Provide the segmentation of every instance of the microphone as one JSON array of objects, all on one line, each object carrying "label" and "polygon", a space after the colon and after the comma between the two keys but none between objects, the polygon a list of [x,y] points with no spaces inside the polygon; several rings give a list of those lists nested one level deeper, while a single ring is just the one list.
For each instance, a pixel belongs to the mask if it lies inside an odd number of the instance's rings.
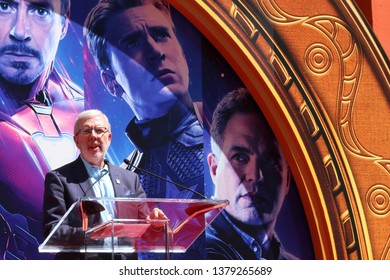
[{"label": "microphone", "polygon": [[[87,216],[101,212],[105,210],[106,209],[103,205],[98,202],[90,200],[82,200],[80,205],[82,214],[87,215]],[[84,193],[83,198],[88,198],[87,194],[91,188],[92,189],[94,185],[100,181],[105,175],[109,173],[108,171],[104,169],[101,173],[100,175],[95,182],[90,185]],[[86,225],[88,222],[88,220],[84,220],[85,218],[84,216],[83,219],[83,229],[86,229]]]},{"label": "microphone", "polygon": [[87,197],[87,193],[88,193],[90,189],[92,189],[94,185],[100,181],[105,175],[109,173],[107,170],[103,169],[100,175],[95,182],[90,185],[87,189],[88,190],[84,191],[84,196],[82,197]]},{"label": "microphone", "polygon": [[183,185],[172,181],[167,179],[163,177],[146,170],[134,165],[129,159],[125,158],[123,162],[129,166],[125,169],[131,170],[132,167],[148,174],[152,176],[162,180],[180,187],[183,189],[187,190],[197,195],[203,199],[207,199],[207,197],[202,194]]}]

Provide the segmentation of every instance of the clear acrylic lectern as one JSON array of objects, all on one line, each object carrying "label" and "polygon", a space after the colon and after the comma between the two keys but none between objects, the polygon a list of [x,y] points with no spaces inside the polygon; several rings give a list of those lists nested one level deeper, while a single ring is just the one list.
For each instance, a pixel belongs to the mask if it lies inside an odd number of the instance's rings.
[{"label": "clear acrylic lectern", "polygon": [[[228,204],[228,200],[194,199],[154,199],[114,198],[110,199],[96,198],[79,198],[69,209],[45,240],[39,247],[39,252],[46,253],[72,252],[85,253],[109,253],[113,255],[119,253],[151,252],[156,253],[165,253],[168,260],[170,253],[184,253]],[[168,219],[162,220],[150,220],[147,215],[156,207],[162,210]]]}]

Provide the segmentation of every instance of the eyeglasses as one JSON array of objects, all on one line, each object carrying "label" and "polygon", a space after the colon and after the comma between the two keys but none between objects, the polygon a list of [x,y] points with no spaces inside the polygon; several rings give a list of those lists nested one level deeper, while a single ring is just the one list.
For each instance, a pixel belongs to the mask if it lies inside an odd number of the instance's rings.
[{"label": "eyeglasses", "polygon": [[109,130],[105,127],[87,127],[80,129],[76,134],[76,136],[81,133],[84,136],[88,136],[92,135],[93,130],[94,131],[97,137],[101,137]]}]

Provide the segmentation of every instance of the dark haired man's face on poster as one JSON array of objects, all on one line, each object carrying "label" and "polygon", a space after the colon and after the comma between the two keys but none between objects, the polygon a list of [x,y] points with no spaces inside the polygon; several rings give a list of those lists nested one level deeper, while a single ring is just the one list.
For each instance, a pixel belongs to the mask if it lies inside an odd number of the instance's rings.
[{"label": "dark haired man's face on poster", "polygon": [[[122,97],[133,109],[139,118],[143,119],[141,109],[148,113],[148,118],[155,118],[164,114],[178,98],[188,94],[189,79],[188,66],[181,47],[175,35],[171,21],[160,11],[152,5],[130,8],[118,14],[109,20],[106,26],[106,33],[110,42],[108,51],[110,58],[112,69],[103,72],[103,80],[108,88],[112,87],[115,80],[123,90]],[[154,109],[157,104],[159,108],[158,113],[150,107]],[[150,116],[150,112],[156,112],[154,116]]]},{"label": "dark haired man's face on poster", "polygon": [[67,21],[64,17],[59,15],[60,9],[61,1],[57,0],[53,0],[29,1],[22,0],[18,1],[0,1],[0,20],[1,24],[0,33],[0,76],[7,81],[14,84],[29,84],[33,82],[53,60],[56,54],[59,42],[63,38],[66,33],[67,25]]},{"label": "dark haired man's face on poster", "polygon": [[214,156],[212,160],[211,169],[212,178],[216,186],[216,197],[219,199],[228,199],[231,203],[227,206],[226,210],[232,217],[241,222],[250,225],[261,225],[269,223],[275,223],[276,219],[288,190],[289,180],[289,173],[287,164],[276,140],[268,126],[256,113],[235,113],[228,122],[223,135],[223,144],[218,159]]}]

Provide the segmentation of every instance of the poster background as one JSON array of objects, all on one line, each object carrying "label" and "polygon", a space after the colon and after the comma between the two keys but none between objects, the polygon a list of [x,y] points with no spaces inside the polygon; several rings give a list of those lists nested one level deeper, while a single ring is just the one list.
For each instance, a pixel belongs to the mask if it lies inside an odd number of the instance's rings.
[{"label": "poster background", "polygon": [[[134,149],[124,132],[126,125],[133,116],[128,106],[121,99],[115,98],[108,94],[100,80],[99,73],[89,53],[86,49],[82,33],[82,25],[86,14],[96,1],[88,0],[84,1],[72,1],[71,21],[67,35],[60,44],[55,64],[60,73],[68,77],[85,90],[85,96],[86,108],[98,108],[107,114],[112,125],[113,141],[108,153],[109,160],[116,165],[121,164],[123,159]],[[209,119],[216,104],[223,95],[235,88],[244,85],[219,53],[213,47],[188,21],[172,8],[174,21],[178,29],[178,38],[181,43],[189,65],[190,75],[190,91],[193,101],[203,102],[205,119]],[[302,259],[314,259],[314,254],[311,243],[311,239],[304,212],[297,190],[293,184],[290,188],[290,192],[282,209],[276,230],[285,248],[292,253]],[[213,187],[208,173],[207,164],[205,160],[205,195],[210,198],[213,193]],[[210,149],[207,123],[205,123],[204,142],[204,150],[205,158]],[[41,259],[51,258],[53,256],[42,254]],[[40,243],[44,241],[38,237]],[[54,156],[62,156],[58,154]]]},{"label": "poster background", "polygon": [[[210,151],[208,128],[207,121],[211,119],[211,115],[217,103],[223,95],[243,84],[226,61],[202,34],[178,12],[171,7],[172,16],[177,29],[177,35],[185,54],[189,66],[190,80],[190,92],[193,102],[203,102],[204,123],[205,185],[205,194],[208,198],[213,195],[214,188],[208,172],[207,155]],[[124,133],[125,128],[133,115],[127,104],[120,99],[111,96],[106,90],[101,82],[98,71],[89,52],[85,50],[84,57],[89,58],[84,63],[85,95],[88,108],[98,108],[107,114],[112,125],[113,133],[113,140],[108,153],[109,159],[115,164],[120,165],[123,160],[134,148]],[[289,193],[285,201],[277,223],[276,230],[285,248],[302,259],[315,259],[310,234],[300,198],[294,182],[292,182]],[[84,2],[73,5],[73,20],[82,25],[86,14],[96,1],[89,0]]]}]

